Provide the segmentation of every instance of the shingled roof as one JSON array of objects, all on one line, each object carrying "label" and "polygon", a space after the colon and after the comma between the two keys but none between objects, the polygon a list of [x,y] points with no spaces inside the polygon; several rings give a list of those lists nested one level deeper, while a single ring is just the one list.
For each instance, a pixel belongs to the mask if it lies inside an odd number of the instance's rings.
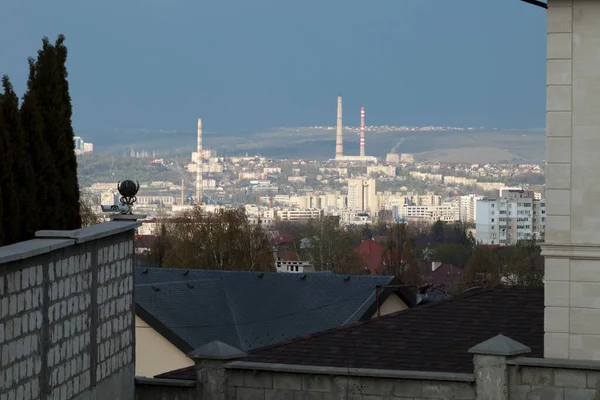
[{"label": "shingled roof", "polygon": [[329,330],[298,339],[277,344],[253,351],[240,361],[284,364],[376,369],[469,373],[473,373],[473,355],[468,352],[470,348],[500,333],[530,347],[532,357],[543,357],[544,315],[544,287],[530,288],[498,286],[490,289],[477,290],[446,300],[430,303],[383,317]]},{"label": "shingled roof", "polygon": [[246,352],[250,350],[371,317],[376,312],[375,297],[375,285],[395,284],[395,277],[357,275],[347,276],[324,273],[293,274],[289,273],[260,273],[256,272],[188,270],[157,268],[136,268],[136,314],[173,344],[186,354],[212,341],[217,340]]}]

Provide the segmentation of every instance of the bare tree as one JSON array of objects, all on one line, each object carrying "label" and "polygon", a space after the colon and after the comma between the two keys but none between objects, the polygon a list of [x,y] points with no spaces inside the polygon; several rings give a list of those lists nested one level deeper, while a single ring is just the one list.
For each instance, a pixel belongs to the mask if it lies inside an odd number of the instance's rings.
[{"label": "bare tree", "polygon": [[102,219],[93,211],[99,207],[99,202],[90,195],[88,194],[81,193],[80,202],[80,214],[82,222],[82,227],[86,227],[100,223]]},{"label": "bare tree", "polygon": [[382,259],[382,266],[381,270],[386,274],[390,274],[395,276],[404,284],[419,287],[422,283],[422,275],[419,266],[419,261],[412,243],[412,238],[411,229],[404,223],[397,223],[388,227],[388,239],[383,250]]},{"label": "bare tree", "polygon": [[316,219],[309,221],[306,228],[306,235],[302,240],[300,246],[299,253],[302,258],[306,260],[311,261],[316,271],[329,271],[340,274],[358,274],[362,272],[362,266],[363,262],[360,256],[355,252],[354,232],[340,227],[335,219],[323,217],[325,218]]},{"label": "bare tree", "polygon": [[251,225],[243,209],[222,210],[212,213],[203,212],[199,207],[174,220],[165,220],[157,233],[158,239],[153,250],[154,260],[162,260],[162,266],[173,268],[198,269],[270,271],[274,269],[273,253],[268,238],[267,232],[259,225]]}]

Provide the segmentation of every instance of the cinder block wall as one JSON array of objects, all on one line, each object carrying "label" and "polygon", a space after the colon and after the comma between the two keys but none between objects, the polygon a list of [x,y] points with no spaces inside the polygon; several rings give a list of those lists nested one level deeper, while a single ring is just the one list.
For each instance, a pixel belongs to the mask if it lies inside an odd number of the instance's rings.
[{"label": "cinder block wall", "polygon": [[600,364],[594,363],[587,363],[566,365],[554,365],[550,362],[544,363],[544,360],[534,360],[539,362],[539,365],[513,365],[509,367],[509,400],[524,400],[537,398],[542,399],[600,399]]},{"label": "cinder block wall", "polygon": [[0,248],[0,398],[5,399],[134,399],[134,334],[133,267],[134,259],[133,238],[136,222],[110,222],[79,230],[38,232],[40,238]]},{"label": "cinder block wall", "polygon": [[442,400],[476,400],[475,386],[473,382],[433,380],[433,375],[428,379],[426,375],[409,379],[386,377],[379,378],[366,376],[300,373],[289,373],[269,371],[253,371],[228,369],[228,399],[251,399],[255,400],[307,398],[316,399],[342,399],[351,398],[377,400],[381,399]]}]

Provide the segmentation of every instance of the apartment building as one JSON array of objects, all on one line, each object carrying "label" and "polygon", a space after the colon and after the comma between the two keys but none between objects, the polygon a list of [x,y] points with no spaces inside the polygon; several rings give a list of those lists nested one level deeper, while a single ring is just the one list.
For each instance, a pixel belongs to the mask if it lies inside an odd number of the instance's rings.
[{"label": "apartment building", "polygon": [[443,222],[454,222],[459,220],[459,209],[458,202],[453,202],[451,203],[446,203],[439,205],[425,205],[427,206],[410,205],[394,206],[392,209],[392,214],[394,219],[415,220],[423,220],[432,223],[439,220]]},{"label": "apartment building", "polygon": [[467,195],[459,197],[459,219],[464,223],[475,223],[476,219],[476,213],[477,201],[483,199],[483,196],[472,194]]},{"label": "apartment building", "polygon": [[299,221],[313,219],[319,219],[323,214],[322,210],[314,209],[282,209],[277,211],[276,215],[278,220]]},{"label": "apartment building", "polygon": [[358,179],[348,179],[348,194],[347,209],[353,211],[367,211],[372,215],[376,215],[378,211],[378,200],[376,190],[376,179],[364,179],[360,178]]},{"label": "apartment building", "polygon": [[502,189],[503,196],[498,198],[485,198],[477,201],[476,212],[476,238],[478,243],[485,244],[511,245],[516,243],[520,240],[526,240],[534,238],[544,240],[545,224],[545,199],[537,200],[534,192],[517,189]]}]

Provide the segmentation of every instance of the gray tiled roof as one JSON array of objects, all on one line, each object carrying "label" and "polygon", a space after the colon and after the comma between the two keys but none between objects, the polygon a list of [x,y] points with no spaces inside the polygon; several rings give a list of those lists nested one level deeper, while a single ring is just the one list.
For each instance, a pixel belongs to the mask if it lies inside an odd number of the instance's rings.
[{"label": "gray tiled roof", "polygon": [[217,340],[245,351],[324,330],[370,317],[375,310],[375,286],[394,283],[394,277],[356,275],[348,276],[325,273],[294,274],[288,273],[265,273],[234,271],[216,271],[155,268],[136,268],[136,313],[152,327],[186,353]]}]

